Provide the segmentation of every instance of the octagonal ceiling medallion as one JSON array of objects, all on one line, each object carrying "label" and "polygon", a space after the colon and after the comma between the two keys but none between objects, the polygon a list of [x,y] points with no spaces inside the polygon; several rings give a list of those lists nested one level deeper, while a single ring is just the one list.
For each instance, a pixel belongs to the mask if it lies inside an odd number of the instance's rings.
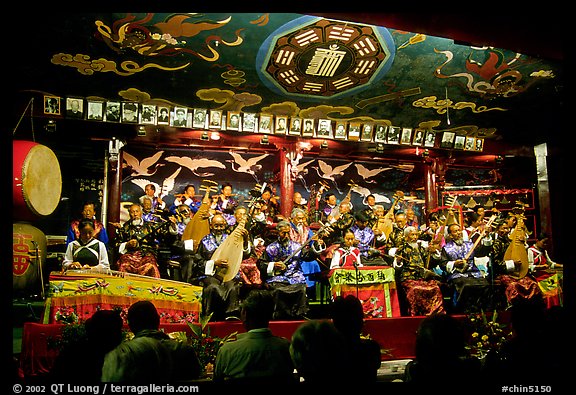
[{"label": "octagonal ceiling medallion", "polygon": [[279,28],[261,46],[257,59],[257,69],[264,84],[277,93],[309,100],[324,100],[350,95],[369,88],[370,84],[382,78],[390,68],[394,59],[395,48],[392,37],[386,28],[335,21],[313,17],[302,17]]}]

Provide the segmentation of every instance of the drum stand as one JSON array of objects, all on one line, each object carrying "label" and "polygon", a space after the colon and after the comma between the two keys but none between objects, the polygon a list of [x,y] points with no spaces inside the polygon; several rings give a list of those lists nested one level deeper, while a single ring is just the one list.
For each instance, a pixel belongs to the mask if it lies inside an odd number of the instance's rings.
[{"label": "drum stand", "polygon": [[38,265],[38,270],[40,279],[41,289],[41,297],[44,301],[45,297],[45,287],[43,277],[43,271],[41,262],[40,257],[40,251],[37,242],[33,240],[31,240],[31,242],[34,246],[34,250],[36,262]]}]

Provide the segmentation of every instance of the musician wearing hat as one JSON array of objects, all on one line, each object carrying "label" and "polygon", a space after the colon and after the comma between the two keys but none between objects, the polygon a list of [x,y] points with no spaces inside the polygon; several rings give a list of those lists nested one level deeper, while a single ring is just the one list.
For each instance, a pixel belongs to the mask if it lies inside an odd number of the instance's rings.
[{"label": "musician wearing hat", "polygon": [[543,298],[540,287],[530,273],[520,278],[518,275],[523,264],[521,259],[506,259],[505,255],[512,242],[510,236],[510,228],[507,221],[501,221],[497,227],[497,232],[498,236],[494,241],[492,248],[492,252],[494,277],[502,283],[504,287],[504,291],[508,304],[511,305],[518,300],[528,299]]},{"label": "musician wearing hat", "polygon": [[291,226],[288,221],[282,220],[276,226],[278,236],[277,240],[267,245],[265,250],[258,262],[262,278],[271,290],[275,301],[274,319],[302,319],[308,311],[306,291],[306,281],[300,261],[310,259],[310,245],[303,246],[290,238]]},{"label": "musician wearing hat", "polygon": [[[212,314],[211,321],[220,321],[229,318],[239,317],[240,309],[240,294],[242,282],[238,273],[229,281],[222,282],[224,277],[231,265],[227,258],[213,258],[214,254],[230,235],[227,230],[229,225],[222,214],[217,213],[210,220],[210,233],[203,237],[200,242],[194,258],[194,266],[192,278],[192,283],[203,287],[202,296],[202,310],[206,315]],[[248,231],[244,229],[240,232],[243,239],[243,259],[250,258],[251,247]]]}]

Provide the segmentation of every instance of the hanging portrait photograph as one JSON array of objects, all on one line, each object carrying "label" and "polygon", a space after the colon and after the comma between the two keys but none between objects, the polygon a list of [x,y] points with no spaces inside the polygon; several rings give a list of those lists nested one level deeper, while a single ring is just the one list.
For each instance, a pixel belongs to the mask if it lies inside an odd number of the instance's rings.
[{"label": "hanging portrait photograph", "polygon": [[424,144],[425,147],[434,147],[435,145],[436,136],[436,132],[432,131],[427,131],[425,135],[425,139]]},{"label": "hanging portrait photograph", "polygon": [[360,139],[360,141],[371,142],[373,139],[373,129],[374,125],[371,123],[366,123],[362,125],[362,129]]},{"label": "hanging portrait photograph", "polygon": [[61,115],[60,102],[61,97],[53,96],[49,96],[45,95],[44,98],[44,114]]},{"label": "hanging portrait photograph", "polygon": [[234,111],[228,111],[227,120],[227,130],[239,131],[240,129],[240,112]]},{"label": "hanging portrait photograph", "polygon": [[425,132],[423,129],[415,129],[414,131],[414,135],[412,141],[412,145],[418,146],[422,146],[424,144],[424,140]]},{"label": "hanging portrait photograph", "polygon": [[256,130],[257,120],[258,122],[257,114],[253,113],[243,113],[242,120],[242,131],[247,132],[255,132]]},{"label": "hanging portrait photograph", "polygon": [[275,130],[275,134],[287,134],[288,128],[287,124],[288,120],[289,119],[285,116],[276,116]]},{"label": "hanging portrait photograph", "polygon": [[291,135],[299,136],[301,135],[302,127],[302,119],[297,117],[293,118],[291,118],[290,122],[290,126],[288,134]]},{"label": "hanging portrait photograph", "polygon": [[453,148],[456,134],[453,132],[443,132],[440,148]]},{"label": "hanging portrait photograph", "polygon": [[138,103],[132,102],[122,102],[121,113],[121,122],[126,123],[137,123],[139,114],[138,107]]},{"label": "hanging portrait photograph", "polygon": [[272,133],[273,117],[272,115],[268,114],[261,114],[260,116],[259,129],[259,133],[264,133],[268,134]]},{"label": "hanging portrait photograph", "polygon": [[464,150],[469,151],[475,150],[476,139],[473,137],[466,137],[466,141],[465,143]]},{"label": "hanging portrait photograph", "polygon": [[333,138],[332,129],[332,125],[331,120],[327,119],[320,119],[318,123],[318,128],[316,134],[317,137],[328,138]]},{"label": "hanging portrait photograph", "polygon": [[390,126],[388,127],[387,138],[387,143],[390,144],[399,144],[401,132],[401,128],[399,127],[394,126]]},{"label": "hanging portrait photograph", "polygon": [[475,151],[483,151],[484,141],[484,139],[480,138],[476,138],[475,145]]},{"label": "hanging portrait photograph", "polygon": [[156,114],[157,109],[156,105],[144,104],[142,106],[142,110],[140,114],[140,123],[145,124],[152,124],[152,125],[156,124],[157,118],[157,112]]},{"label": "hanging portrait photograph", "polygon": [[102,121],[104,116],[104,102],[102,101],[97,101],[87,100],[87,116],[86,116],[88,120]]},{"label": "hanging portrait photograph", "polygon": [[361,127],[361,123],[359,122],[351,122],[349,123],[348,134],[348,140],[353,141],[358,141],[360,137]]},{"label": "hanging portrait photograph", "polygon": [[411,144],[412,136],[412,129],[410,128],[402,128],[400,144]]},{"label": "hanging portrait photograph", "polygon": [[170,108],[168,107],[158,107],[157,112],[157,124],[160,125],[169,125],[170,119]]},{"label": "hanging portrait photograph", "polygon": [[464,149],[465,141],[466,141],[466,137],[462,135],[458,135],[455,137],[454,144],[454,149],[458,149],[460,150]]},{"label": "hanging portrait photograph", "polygon": [[375,128],[374,137],[374,141],[377,143],[386,143],[386,137],[387,125],[383,124],[376,124]]},{"label": "hanging portrait photograph", "polygon": [[193,117],[192,126],[196,128],[201,128],[203,129],[207,127],[206,122],[207,124],[207,109],[198,108],[194,108],[193,113]]},{"label": "hanging portrait photograph", "polygon": [[120,107],[120,102],[114,101],[113,101],[106,102],[105,107],[104,121],[109,122],[120,122],[120,116],[121,112]]},{"label": "hanging portrait photograph", "polygon": [[66,97],[66,118],[83,119],[84,117],[84,102],[83,98],[71,97]]},{"label": "hanging portrait photograph", "polygon": [[334,138],[336,139],[340,139],[345,140],[347,136],[347,122],[345,121],[337,121],[336,124],[334,134]]},{"label": "hanging portrait photograph", "polygon": [[305,137],[314,137],[315,133],[315,126],[314,119],[311,119],[307,118],[303,120],[302,132],[302,136]]},{"label": "hanging portrait photograph", "polygon": [[221,129],[222,125],[222,111],[220,110],[210,110],[209,127],[211,129]]}]

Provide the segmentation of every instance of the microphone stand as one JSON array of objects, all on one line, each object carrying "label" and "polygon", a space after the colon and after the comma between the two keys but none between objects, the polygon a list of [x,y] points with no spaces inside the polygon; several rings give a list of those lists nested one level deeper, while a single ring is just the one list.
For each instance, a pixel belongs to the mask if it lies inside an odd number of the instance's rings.
[{"label": "microphone stand", "polygon": [[33,240],[31,241],[35,248],[35,258],[38,265],[38,268],[41,285],[41,295],[42,299],[45,299],[45,292],[42,267],[39,254],[39,249],[38,245],[36,241]]},{"label": "microphone stand", "polygon": [[356,298],[359,299],[359,278],[358,280],[359,274],[359,267],[357,262],[355,260],[354,264],[356,275],[355,279],[356,291]]}]

